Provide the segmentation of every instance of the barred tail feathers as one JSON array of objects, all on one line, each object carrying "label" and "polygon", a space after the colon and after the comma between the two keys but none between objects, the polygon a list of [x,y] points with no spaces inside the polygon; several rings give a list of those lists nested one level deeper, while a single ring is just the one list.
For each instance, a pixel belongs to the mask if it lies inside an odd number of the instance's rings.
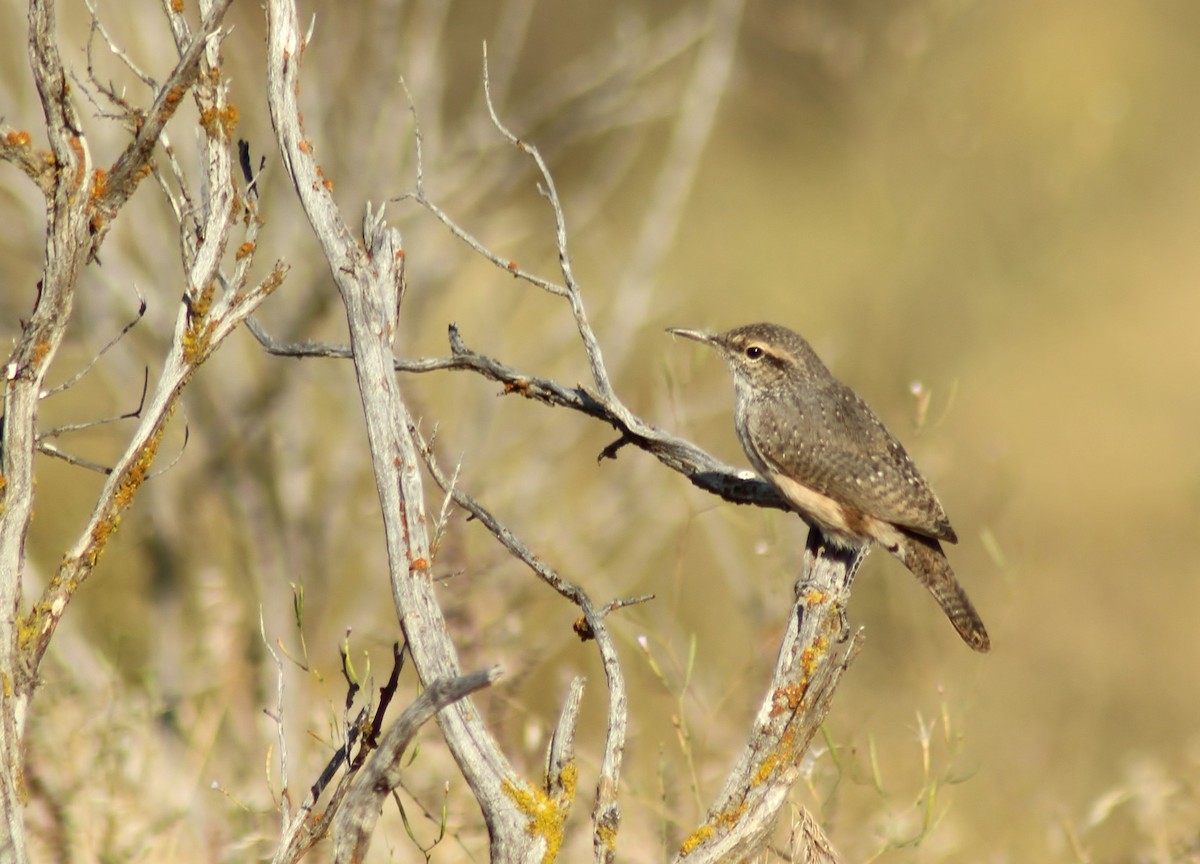
[{"label": "barred tail feathers", "polygon": [[894,553],[921,582],[932,595],[966,644],[974,650],[982,653],[990,650],[990,639],[983,623],[966,593],[957,579],[938,540],[904,532]]}]

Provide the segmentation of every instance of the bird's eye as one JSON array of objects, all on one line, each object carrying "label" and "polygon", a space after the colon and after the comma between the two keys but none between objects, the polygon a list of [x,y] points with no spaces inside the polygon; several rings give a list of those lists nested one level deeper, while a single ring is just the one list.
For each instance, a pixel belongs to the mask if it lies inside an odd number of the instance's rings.
[{"label": "bird's eye", "polygon": [[763,356],[764,351],[759,345],[751,345],[745,349],[745,356],[753,361]]}]

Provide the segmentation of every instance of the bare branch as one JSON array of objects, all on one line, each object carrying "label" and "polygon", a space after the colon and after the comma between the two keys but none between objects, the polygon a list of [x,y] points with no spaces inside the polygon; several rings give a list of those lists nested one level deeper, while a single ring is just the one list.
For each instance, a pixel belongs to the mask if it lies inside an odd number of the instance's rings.
[{"label": "bare branch", "polygon": [[[608,610],[598,610],[582,588],[562,576],[531,552],[518,537],[477,501],[450,481],[440,469],[432,452],[413,425],[409,431],[418,443],[419,451],[431,475],[440,488],[489,530],[496,539],[554,590],[580,607],[586,627],[580,634],[582,638],[595,639],[604,667],[609,694],[608,719],[604,751],[593,812],[593,843],[597,862],[611,862],[615,853],[615,842],[620,821],[620,811],[617,800],[627,721],[627,704],[626,689],[616,650],[603,619]],[[570,798],[557,799],[558,815],[563,823]],[[561,784],[563,795],[574,791],[573,784]],[[642,599],[637,598],[620,604],[629,605]],[[570,721],[569,706],[563,717]]]},{"label": "bare branch", "polygon": [[415,192],[395,200],[405,200],[410,198],[426,209],[447,227],[454,236],[497,266],[508,271],[515,278],[520,278],[553,295],[568,298],[572,295],[569,289],[552,281],[543,278],[519,266],[516,262],[498,255],[489,249],[480,241],[456,223],[439,207],[420,193]]},{"label": "bare branch", "polygon": [[[351,235],[330,194],[331,182],[323,176],[303,135],[297,96],[303,47],[293,0],[270,0],[268,7],[268,105],[285,166],[325,256],[347,312],[356,375],[364,407],[368,441],[382,510],[395,605],[419,675],[426,682],[460,675],[457,656],[433,591],[431,556],[417,451],[411,434],[412,420],[399,392],[390,348],[403,287],[403,254],[398,233],[384,226],[382,215],[368,207],[361,243]],[[546,838],[532,836],[527,829],[532,818],[517,792],[526,785],[513,770],[467,699],[438,714],[438,721],[448,745],[482,809],[491,836],[493,855],[504,860],[524,860],[545,854]]]},{"label": "bare branch", "polygon": [[[0,704],[0,860],[20,862],[27,860],[22,812],[24,803],[20,780],[26,712],[36,679],[36,664],[24,654],[27,644],[18,614],[22,591],[25,543],[33,511],[37,405],[45,375],[61,345],[72,312],[77,278],[87,260],[91,228],[89,206],[93,177],[91,155],[70,97],[67,79],[56,42],[56,24],[53,0],[31,0],[29,10],[29,52],[34,81],[41,101],[51,151],[36,179],[46,195],[46,238],[41,279],[33,312],[4,367],[4,419],[0,474],[4,479],[0,517],[0,679],[4,679],[7,696]],[[28,135],[18,134],[14,140],[5,134],[7,152],[33,177]]]},{"label": "bare branch", "polygon": [[[91,27],[87,44],[88,69],[89,77],[98,87],[99,83],[94,74],[93,49],[96,34],[98,33],[112,54],[128,69],[148,87],[152,89],[157,88],[157,82],[139,67],[110,35],[100,19],[94,0],[84,0],[91,18]],[[128,110],[128,104],[109,88],[104,88],[103,92],[121,107]]]},{"label": "bare branch", "polygon": [[[675,862],[716,862],[750,858],[766,844],[801,770],[801,764],[811,740],[825,717],[840,678],[862,646],[862,632],[851,634],[844,612],[854,574],[865,558],[869,547],[851,550],[829,545],[820,531],[811,528],[806,545],[803,574],[796,587],[796,601],[781,644],[774,675],[752,725],[749,741],[702,825],[683,843]],[[832,861],[829,845],[814,825],[806,834],[808,861]]]},{"label": "bare branch", "polygon": [[411,199],[426,209],[447,227],[454,236],[497,266],[553,295],[564,297],[568,296],[568,289],[553,282],[541,278],[519,266],[515,261],[505,259],[491,251],[480,241],[456,223],[437,205],[426,196],[424,186],[423,139],[416,106],[405,80],[400,80],[409,103],[409,109],[413,119],[413,135],[415,155],[415,177],[414,192],[403,195],[394,200],[401,201]]},{"label": "bare branch", "polygon": [[401,757],[420,727],[443,708],[496,681],[500,674],[499,669],[493,668],[452,679],[439,679],[428,685],[424,691],[385,732],[379,744],[351,783],[333,821],[333,857],[337,862],[355,862],[364,860],[384,800],[399,783],[401,774]]}]

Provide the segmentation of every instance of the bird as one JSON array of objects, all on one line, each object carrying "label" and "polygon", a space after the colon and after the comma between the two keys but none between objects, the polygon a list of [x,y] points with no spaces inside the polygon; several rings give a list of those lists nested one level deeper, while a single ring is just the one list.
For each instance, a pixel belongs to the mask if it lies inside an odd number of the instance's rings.
[{"label": "bird", "polygon": [[937,496],[896,437],[852,388],[835,378],[802,335],[775,323],[754,323],[723,332],[670,327],[667,332],[708,345],[726,361],[735,386],[735,427],[740,444],[753,467],[808,524],[819,529],[832,544],[853,549],[872,543],[880,545],[904,564],[932,595],[965,643],[977,652],[990,651],[990,639],[983,622],[954,573],[941,545],[958,539]]}]

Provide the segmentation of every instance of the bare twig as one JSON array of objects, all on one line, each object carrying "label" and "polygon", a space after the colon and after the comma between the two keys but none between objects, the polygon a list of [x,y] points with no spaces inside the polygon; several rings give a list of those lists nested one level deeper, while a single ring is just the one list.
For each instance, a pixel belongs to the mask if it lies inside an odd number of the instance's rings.
[{"label": "bare twig", "polygon": [[426,196],[424,184],[423,138],[416,106],[405,80],[400,81],[409,103],[409,109],[413,119],[413,134],[415,157],[415,176],[414,191],[395,199],[399,201],[411,199],[426,209],[447,227],[454,236],[497,266],[555,296],[567,297],[569,292],[566,287],[540,277],[522,268],[514,261],[503,258],[492,251],[448,216],[445,211]]},{"label": "bare twig", "polygon": [[[620,821],[620,811],[617,799],[627,720],[627,699],[625,683],[616,650],[603,619],[608,610],[639,602],[644,598],[616,601],[603,609],[597,609],[588,595],[581,587],[563,577],[538,557],[509,529],[481,504],[457,486],[452,486],[438,465],[430,447],[426,444],[414,426],[409,429],[416,440],[428,470],[441,489],[489,530],[503,546],[524,563],[544,582],[580,608],[586,628],[580,635],[596,641],[601,657],[608,687],[609,701],[605,744],[593,812],[593,844],[597,861],[610,862],[615,854],[615,842]],[[574,793],[574,784],[554,783],[565,797],[558,799],[558,813],[563,823],[571,802],[568,793]],[[564,722],[574,722],[569,707],[564,713],[559,728],[565,736]]]},{"label": "bare twig", "polygon": [[144,369],[142,389],[137,406],[133,409],[122,414],[73,424],[66,424],[38,433],[37,444],[39,452],[61,459],[72,464],[105,474],[110,474],[112,469],[65,452],[47,440],[71,432],[75,432],[139,417],[144,409],[149,385],[149,369]]},{"label": "bare twig", "polygon": [[[100,19],[94,0],[85,0],[85,4],[91,18],[91,28],[87,44],[88,71],[90,80],[98,87],[102,87],[94,73],[93,50],[96,34],[99,34],[110,51],[128,69],[148,87],[152,89],[157,88],[157,82],[137,65],[125,50],[112,38]],[[128,109],[128,103],[110,88],[104,87],[102,91],[119,106]]]},{"label": "bare twig", "polygon": [[[141,321],[146,311],[146,301],[140,290],[135,286],[133,286],[138,298],[138,309],[134,318],[130,321],[107,343],[96,353],[82,369],[72,376],[54,387],[43,392],[39,398],[45,398],[64,391],[75,385],[91,371],[99,360],[110,350],[131,330]],[[145,383],[143,389],[143,402],[145,394]]]},{"label": "bare twig", "polygon": [[399,643],[393,643],[393,666],[388,680],[380,689],[379,702],[372,723],[370,732],[371,746],[377,747],[382,728],[382,720],[398,688],[399,677],[404,665],[404,658],[407,652],[407,646]]},{"label": "bare twig", "polygon": [[578,676],[573,679],[569,693],[547,750],[544,780],[546,793],[555,799],[567,801],[568,808],[574,797],[574,788],[577,777],[577,768],[574,756],[574,744],[578,717],[584,691],[585,678]]},{"label": "bare twig", "polygon": [[588,320],[580,290],[574,275],[568,248],[566,220],[553,178],[543,157],[536,147],[520,139],[502,123],[491,100],[486,46],[485,42],[484,53],[483,80],[486,104],[495,127],[513,146],[529,155],[536,164],[544,185],[538,188],[551,206],[554,215],[556,243],[560,267],[568,300],[591,367],[593,379],[602,400],[618,413],[629,413],[617,399],[604,364],[600,347]]}]

